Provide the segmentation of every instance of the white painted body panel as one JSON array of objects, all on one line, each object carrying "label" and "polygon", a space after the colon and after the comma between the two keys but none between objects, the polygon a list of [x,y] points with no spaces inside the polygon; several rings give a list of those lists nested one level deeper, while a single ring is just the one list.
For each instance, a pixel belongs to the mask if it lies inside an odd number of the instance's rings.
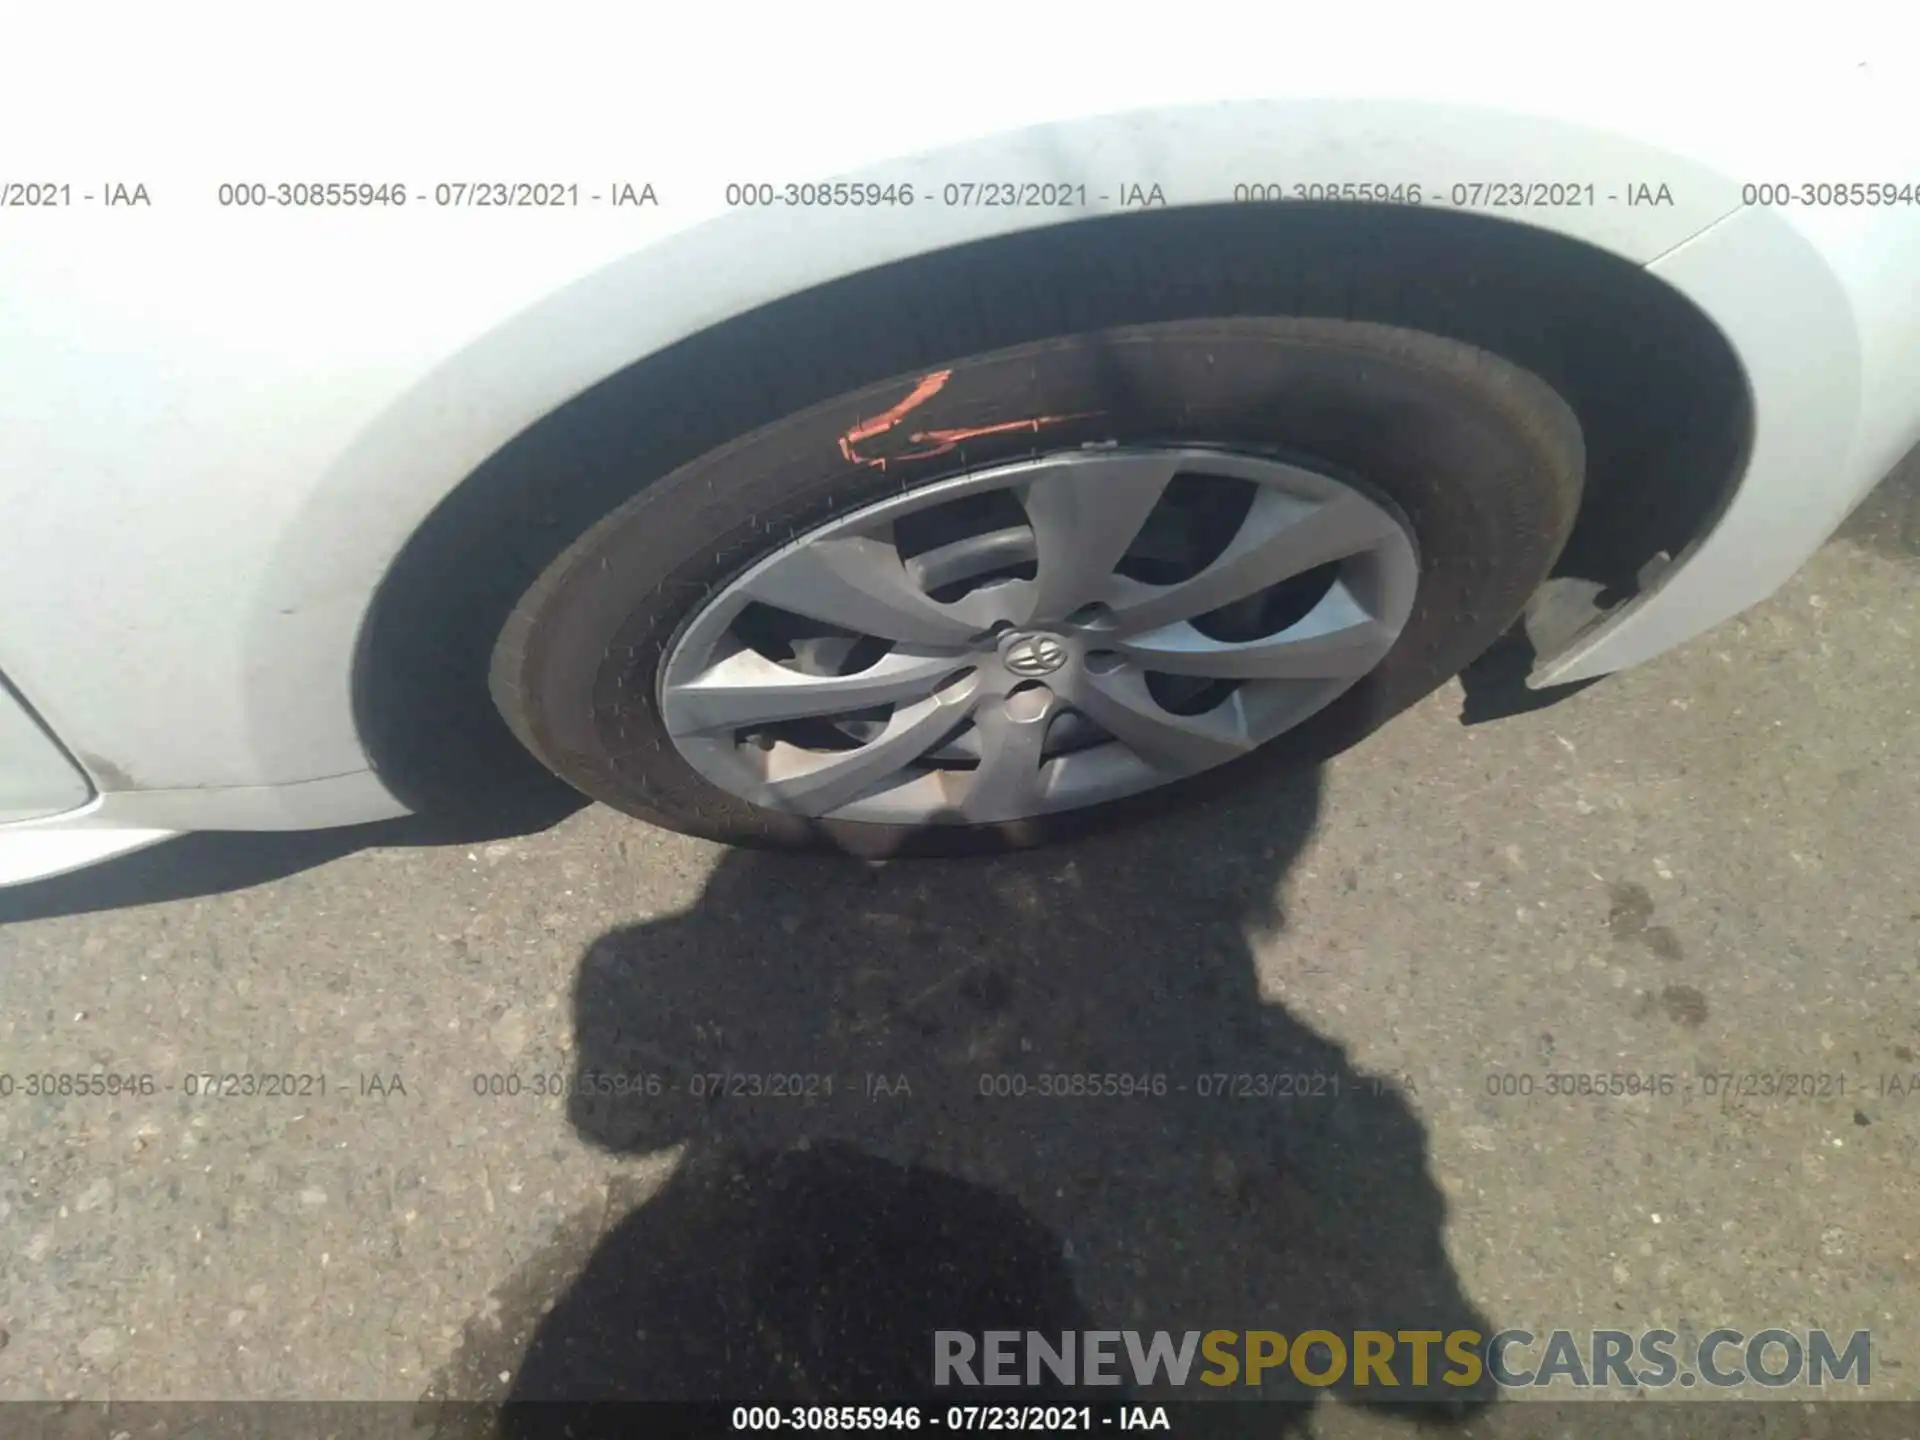
[{"label": "white painted body panel", "polygon": [[1779,213],[1747,208],[1649,267],[1719,321],[1744,362],[1754,399],[1755,435],[1736,500],[1715,526],[1654,583],[1598,629],[1537,670],[1530,683],[1547,686],[1603,675],[1643,662],[1764,599],[1780,587],[1920,438],[1920,210],[1881,216],[1810,211],[1789,225]]},{"label": "white painted body panel", "polygon": [[[1646,660],[1778,588],[1920,432],[1920,209],[1740,211],[1742,181],[1920,180],[1920,87],[1882,58],[1910,52],[1885,18],[1743,56],[1711,22],[1689,38],[1664,17],[1662,47],[1559,37],[1491,43],[1518,22],[1381,7],[1364,16],[1257,22],[1244,7],[1183,7],[1178,33],[1135,33],[1068,8],[970,6],[965,14],[845,5],[825,14],[686,7],[619,31],[606,10],[522,12],[519,30],[475,35],[433,13],[330,11],[325,32],[279,37],[250,9],[187,32],[171,17],[79,5],[22,21],[17,51],[74,56],[75,64],[23,71],[0,97],[0,179],[143,183],[151,207],[0,212],[0,665],[104,794],[65,823],[95,832],[324,826],[400,813],[369,770],[349,703],[353,648],[375,588],[414,527],[479,463],[531,423],[610,373],[732,314],[857,269],[1059,217],[1052,211],[915,206],[883,212],[727,209],[727,182],[870,178],[936,192],[948,181],[1083,181],[1097,195],[1158,183],[1171,205],[1224,202],[1237,182],[1554,180],[1669,186],[1674,204],[1501,212],[1645,263],[1700,304],[1732,338],[1754,386],[1758,431],[1751,470],[1718,528],[1653,589],[1557,659],[1554,679],[1574,679]],[[447,180],[652,184],[661,203],[641,209],[237,211],[216,202],[222,181],[402,181],[418,195]],[[29,846],[0,845],[0,882],[36,873]],[[101,56],[89,40],[108,19],[120,43]]]},{"label": "white painted body panel", "polygon": [[4,685],[0,685],[0,832],[10,823],[31,820],[77,809],[90,799],[93,794],[82,773],[71,763],[31,713]]}]

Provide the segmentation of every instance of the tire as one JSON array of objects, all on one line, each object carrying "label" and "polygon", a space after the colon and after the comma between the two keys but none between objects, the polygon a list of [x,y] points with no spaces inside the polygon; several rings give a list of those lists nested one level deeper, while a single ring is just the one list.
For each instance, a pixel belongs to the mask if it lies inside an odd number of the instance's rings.
[{"label": "tire", "polygon": [[[1544,381],[1485,351],[1418,332],[1350,321],[1247,318],[1156,323],[1048,340],[951,362],[936,373],[898,375],[763,427],[653,480],[587,531],[541,574],[510,617],[495,648],[489,681],[495,702],[514,734],[546,767],[589,796],[668,829],[734,844],[836,848],[864,855],[980,853],[1022,847],[1097,830],[1242,786],[1266,768],[1314,762],[1352,744],[1462,670],[1505,631],[1548,572],[1575,522],[1585,454],[1573,411]],[[1404,522],[1420,558],[1411,611],[1384,658],[1323,708],[1248,755],[1144,792],[1073,809],[985,823],[906,825],[814,818],[754,804],[712,782],[681,755],[661,710],[660,668],[705,600],[794,538],[887,497],[990,466],[1111,445],[1187,447],[1278,456],[1372,496]]]}]

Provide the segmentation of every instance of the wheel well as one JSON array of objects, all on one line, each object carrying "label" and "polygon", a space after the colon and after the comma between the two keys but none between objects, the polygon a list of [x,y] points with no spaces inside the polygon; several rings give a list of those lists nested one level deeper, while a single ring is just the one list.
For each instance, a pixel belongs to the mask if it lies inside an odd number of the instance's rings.
[{"label": "wheel well", "polygon": [[1580,417],[1588,448],[1587,488],[1575,530],[1553,573],[1622,590],[1659,551],[1676,554],[1710,522],[1738,479],[1751,428],[1751,408],[1743,371],[1723,335],[1692,303],[1637,265],[1565,236],[1485,217],[1405,207],[1223,205],[1156,211],[1053,226],[940,250],[833,281],[727,320],[621,370],[530,426],[455,487],[410,539],[380,587],[360,637],[354,677],[356,720],[377,773],[410,806],[443,811],[551,795],[553,783],[508,733],[487,696],[486,673],[493,640],[523,591],[581,532],[650,480],[761,425],[877,380],[1028,341],[1120,325],[1231,314],[1341,317],[1395,324],[1454,338],[1502,355],[1553,384]]}]

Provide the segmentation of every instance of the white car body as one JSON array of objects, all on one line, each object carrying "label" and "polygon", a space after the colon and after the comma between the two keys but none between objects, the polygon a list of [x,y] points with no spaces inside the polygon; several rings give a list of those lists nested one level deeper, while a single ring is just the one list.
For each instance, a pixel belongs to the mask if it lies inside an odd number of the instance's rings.
[{"label": "white car body", "polygon": [[[1226,202],[1239,182],[1415,181],[1445,196],[1454,183],[1566,179],[1621,198],[1584,207],[1501,210],[1512,223],[1556,230],[1648,268],[1717,323],[1743,366],[1753,405],[1753,440],[1735,492],[1712,526],[1636,597],[1540,660],[1534,683],[1572,682],[1648,661],[1780,587],[1920,435],[1920,205],[1743,204],[1743,184],[1920,181],[1920,84],[1887,68],[1895,37],[1851,35],[1759,58],[1725,54],[1711,24],[1696,45],[1665,24],[1658,63],[1639,40],[1615,56],[1589,37],[1545,36],[1531,51],[1485,38],[1513,28],[1390,13],[1260,24],[1249,10],[1185,7],[1168,35],[1049,10],[674,11],[622,36],[590,13],[526,12],[521,30],[455,40],[436,18],[386,10],[362,25],[330,11],[325,33],[274,36],[247,10],[188,35],[163,16],[80,5],[12,23],[15,54],[66,58],[13,74],[0,98],[0,180],[71,184],[65,209],[0,210],[0,675],[0,884],[54,874],[188,830],[321,828],[402,814],[357,733],[352,693],[355,646],[381,578],[433,506],[514,435],[606,376],[724,319],[838,276],[1058,217],[1048,210],[919,205],[889,211],[728,208],[728,182],[1026,180],[1092,184],[1117,209],[1136,184],[1176,206]],[[380,210],[236,209],[216,199],[223,182],[400,181],[430,202]],[[651,185],[657,204],[495,212],[433,205],[437,183],[547,179],[601,194]],[[148,205],[78,202],[119,185],[144,187]],[[112,21],[112,55],[91,53],[93,30]],[[1641,185],[1672,203],[1629,203]]]}]

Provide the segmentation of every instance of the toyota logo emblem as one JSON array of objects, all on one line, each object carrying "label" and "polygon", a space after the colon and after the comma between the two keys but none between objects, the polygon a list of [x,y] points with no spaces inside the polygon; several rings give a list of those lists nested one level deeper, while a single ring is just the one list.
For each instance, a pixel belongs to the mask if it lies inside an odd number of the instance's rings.
[{"label": "toyota logo emblem", "polygon": [[1069,657],[1068,647],[1059,639],[1048,634],[1028,634],[1015,639],[1004,652],[1003,662],[1007,670],[1016,675],[1026,678],[1038,677],[1056,672],[1066,664]]}]

